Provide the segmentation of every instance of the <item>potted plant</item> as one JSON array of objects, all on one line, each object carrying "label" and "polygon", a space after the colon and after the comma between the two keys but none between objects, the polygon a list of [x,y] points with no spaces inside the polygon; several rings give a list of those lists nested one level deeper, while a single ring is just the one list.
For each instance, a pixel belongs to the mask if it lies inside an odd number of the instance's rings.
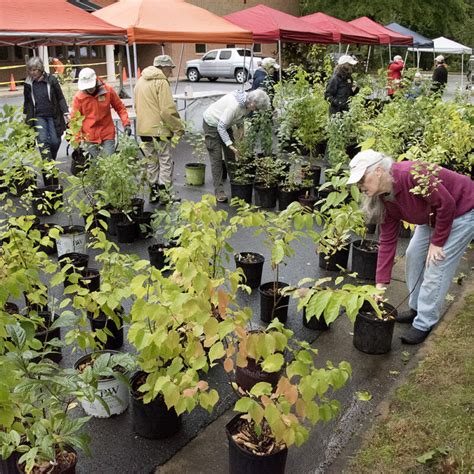
[{"label": "potted plant", "polygon": [[379,245],[377,240],[364,239],[359,240],[352,241],[352,257],[351,270],[356,273],[361,280],[375,280]]},{"label": "potted plant", "polygon": [[308,189],[308,180],[304,179],[305,172],[307,167],[302,159],[298,158],[295,154],[290,154],[289,162],[291,166],[289,172],[285,176],[278,189],[278,196],[279,210],[281,211],[287,208],[289,204],[298,200],[304,188]]},{"label": "potted plant", "polygon": [[265,259],[263,255],[255,252],[239,252],[234,255],[234,259],[236,267],[242,269],[245,276],[245,283],[249,288],[254,289],[259,287],[261,283],[262,272]]},{"label": "potted plant", "polygon": [[255,189],[255,204],[260,207],[265,208],[275,208],[277,197],[277,191],[280,178],[285,171],[285,164],[281,159],[276,159],[272,156],[265,156],[256,159],[256,169],[254,191]]},{"label": "potted plant", "polygon": [[193,151],[193,155],[198,161],[185,164],[185,175],[187,184],[193,186],[200,186],[204,185],[205,179],[205,173],[206,167],[204,160],[207,155],[207,149],[205,143],[205,138],[204,134],[196,131],[189,127],[185,136],[186,140],[191,146]]}]

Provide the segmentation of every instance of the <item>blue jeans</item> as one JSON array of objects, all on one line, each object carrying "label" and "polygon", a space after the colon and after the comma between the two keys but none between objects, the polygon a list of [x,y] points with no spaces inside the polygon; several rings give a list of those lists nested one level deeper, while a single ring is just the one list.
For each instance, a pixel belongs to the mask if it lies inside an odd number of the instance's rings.
[{"label": "blue jeans", "polygon": [[110,139],[108,140],[104,140],[102,143],[84,142],[83,146],[83,150],[89,154],[92,159],[95,159],[100,154],[107,156],[114,154],[116,145],[115,144],[115,140]]},{"label": "blue jeans", "polygon": [[41,152],[42,156],[48,160],[56,160],[57,154],[61,144],[61,137],[58,137],[55,126],[53,117],[36,117],[35,128],[38,134],[37,138],[37,142]]},{"label": "blue jeans", "polygon": [[409,307],[417,311],[417,315],[413,322],[415,328],[424,331],[428,331],[439,321],[443,304],[461,258],[474,236],[474,209],[458,218],[454,219],[451,232],[443,248],[445,255],[444,260],[432,264],[426,269],[425,264],[433,229],[426,225],[417,226],[406,253],[406,271],[407,285],[410,292]]}]

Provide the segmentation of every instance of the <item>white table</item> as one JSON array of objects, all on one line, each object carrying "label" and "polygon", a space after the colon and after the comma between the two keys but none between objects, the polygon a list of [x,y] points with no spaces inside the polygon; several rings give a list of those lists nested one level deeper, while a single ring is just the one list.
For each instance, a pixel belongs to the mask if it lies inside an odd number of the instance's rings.
[{"label": "white table", "polygon": [[[215,101],[228,93],[224,91],[194,91],[189,94],[183,93],[177,94],[173,94],[173,98],[177,104],[178,111],[184,111],[184,119],[187,120],[188,111],[195,103],[206,100]],[[183,102],[183,105],[180,109],[179,102]]]}]

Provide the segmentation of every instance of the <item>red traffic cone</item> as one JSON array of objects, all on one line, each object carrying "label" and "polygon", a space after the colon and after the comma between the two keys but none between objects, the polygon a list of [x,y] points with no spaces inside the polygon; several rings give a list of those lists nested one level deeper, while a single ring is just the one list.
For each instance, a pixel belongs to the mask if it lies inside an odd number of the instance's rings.
[{"label": "red traffic cone", "polygon": [[17,91],[17,89],[13,73],[11,73],[10,80],[10,84],[9,91]]},{"label": "red traffic cone", "polygon": [[124,67],[123,67],[122,72],[122,79],[123,83],[127,82],[128,81],[128,77],[126,72],[126,68]]},{"label": "red traffic cone", "polygon": [[141,71],[139,67],[137,69],[137,78],[138,80],[141,76]]}]

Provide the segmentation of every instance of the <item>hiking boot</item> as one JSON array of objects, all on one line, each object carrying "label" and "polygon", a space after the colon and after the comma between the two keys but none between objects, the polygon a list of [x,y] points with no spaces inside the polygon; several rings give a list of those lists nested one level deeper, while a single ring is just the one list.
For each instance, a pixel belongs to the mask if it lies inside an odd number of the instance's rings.
[{"label": "hiking boot", "polygon": [[409,323],[411,324],[417,315],[417,311],[410,308],[408,311],[400,312],[395,318],[398,323]]},{"label": "hiking boot", "polygon": [[411,326],[400,338],[403,343],[413,345],[419,344],[425,340],[428,335],[429,335],[430,331],[423,331]]},{"label": "hiking boot", "polygon": [[221,191],[216,194],[216,198],[217,202],[221,203],[225,203],[228,201],[228,197],[227,196],[223,191]]},{"label": "hiking boot", "polygon": [[149,200],[150,204],[155,204],[159,203],[160,199],[160,191],[158,185],[154,184],[152,185],[150,185],[150,195]]}]

